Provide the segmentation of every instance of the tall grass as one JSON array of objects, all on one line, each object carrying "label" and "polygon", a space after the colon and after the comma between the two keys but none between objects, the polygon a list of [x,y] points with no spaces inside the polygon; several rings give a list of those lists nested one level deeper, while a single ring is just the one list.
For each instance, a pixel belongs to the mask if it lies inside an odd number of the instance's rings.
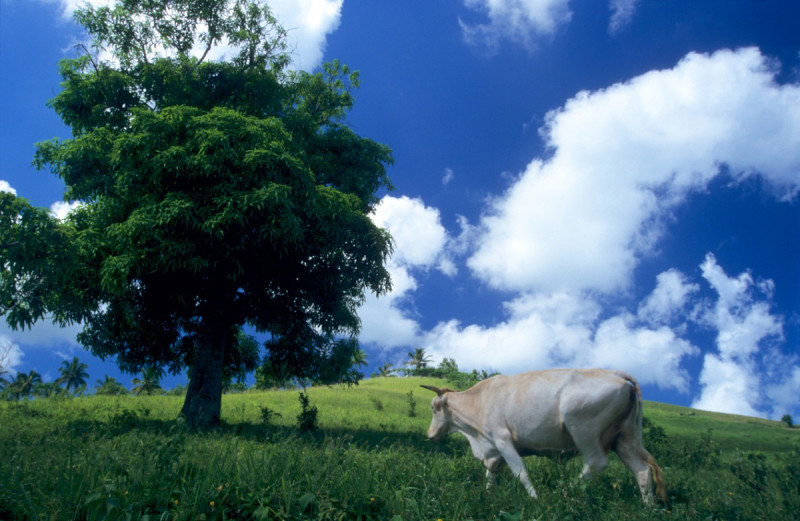
[{"label": "tall grass", "polygon": [[[489,519],[795,519],[800,509],[800,456],[797,433],[776,422],[756,425],[701,416],[703,429],[694,432],[687,424],[699,416],[679,416],[680,411],[647,405],[659,417],[645,433],[668,478],[669,503],[643,507],[632,476],[615,458],[607,472],[587,483],[578,480],[581,460],[555,461],[533,457],[526,462],[541,499],[534,503],[507,470],[490,490],[485,489],[484,470],[462,437],[452,436],[440,445],[424,440],[430,416],[427,397],[416,379],[373,379],[355,388],[312,388],[307,391],[311,404],[318,408],[319,431],[303,434],[296,425],[301,408],[296,391],[251,392],[223,397],[223,426],[209,433],[189,432],[175,419],[181,407],[181,397],[90,397],[0,404],[0,519],[165,519],[326,519],[448,520]],[[716,433],[739,428],[759,429],[768,453],[751,446],[741,447],[716,442]],[[416,417],[409,415],[409,400],[415,400]]]}]

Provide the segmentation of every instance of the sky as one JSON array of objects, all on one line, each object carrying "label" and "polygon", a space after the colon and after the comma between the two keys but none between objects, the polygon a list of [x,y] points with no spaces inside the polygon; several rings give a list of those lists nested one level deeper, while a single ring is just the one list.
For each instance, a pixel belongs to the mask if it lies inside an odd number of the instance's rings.
[{"label": "sky", "polygon": [[[800,3],[793,0],[466,0],[436,1],[283,0],[270,4],[289,35],[294,68],[312,71],[334,58],[361,72],[361,85],[347,121],[358,134],[391,146],[395,160],[388,173],[397,189],[384,195],[372,218],[394,235],[395,251],[389,263],[394,289],[380,298],[369,294],[361,310],[361,343],[369,358],[368,374],[384,362],[401,366],[410,350],[422,347],[436,361],[453,357],[462,370],[488,370],[508,374],[555,367],[606,367],[628,371],[640,381],[645,398],[708,410],[779,419],[784,413],[800,418],[800,31]],[[70,19],[76,0],[0,0],[0,190],[11,191],[62,216],[68,209],[60,179],[31,167],[35,142],[71,134],[45,103],[60,91],[57,60],[74,55],[74,46],[86,36]],[[77,356],[89,365],[90,384],[108,374],[129,385],[131,375],[121,375],[112,362],[98,360],[74,342],[79,325],[61,330],[46,322],[25,331],[11,331],[2,323],[0,337],[11,372],[37,370],[48,381],[56,378],[61,361]],[[166,388],[182,381],[180,375],[165,382]]]}]

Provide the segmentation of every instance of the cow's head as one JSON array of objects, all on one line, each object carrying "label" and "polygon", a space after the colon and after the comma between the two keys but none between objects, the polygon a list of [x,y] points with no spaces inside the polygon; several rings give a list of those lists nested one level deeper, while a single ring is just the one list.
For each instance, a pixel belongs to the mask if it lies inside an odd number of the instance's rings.
[{"label": "cow's head", "polygon": [[427,433],[428,438],[438,442],[446,435],[453,430],[453,425],[450,412],[447,406],[447,393],[456,391],[448,388],[439,388],[432,386],[422,385],[420,386],[434,392],[438,395],[432,399],[431,405],[433,413],[432,421]]}]

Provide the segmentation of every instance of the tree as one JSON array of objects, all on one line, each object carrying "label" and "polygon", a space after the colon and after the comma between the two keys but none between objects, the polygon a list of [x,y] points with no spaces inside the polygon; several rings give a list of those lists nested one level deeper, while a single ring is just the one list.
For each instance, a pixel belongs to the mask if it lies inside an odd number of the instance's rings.
[{"label": "tree", "polygon": [[367,353],[363,349],[358,349],[353,353],[352,360],[352,365],[359,367],[368,365],[367,359],[368,357]]},{"label": "tree", "polygon": [[42,380],[41,375],[32,369],[29,373],[19,372],[11,383],[7,385],[5,391],[12,398],[10,399],[18,400],[31,397],[34,393],[38,385],[42,385]]},{"label": "tree", "polygon": [[35,396],[44,398],[63,397],[68,396],[67,391],[59,385],[58,381],[51,381],[53,382],[39,383],[34,386],[33,393]]},{"label": "tree", "polygon": [[116,396],[128,394],[128,390],[118,381],[115,378],[105,375],[103,380],[97,380],[95,386],[95,394],[100,395],[105,395]]},{"label": "tree", "polygon": [[407,352],[409,359],[405,364],[417,369],[426,368],[427,366],[433,360],[425,352],[425,348],[417,348],[412,352]]},{"label": "tree", "polygon": [[[390,289],[390,276],[384,265],[392,247],[390,235],[370,220],[379,190],[392,188],[385,171],[392,158],[388,147],[359,136],[344,123],[359,76],[335,61],[316,74],[288,71],[284,32],[262,3],[248,0],[121,0],[114,8],[86,6],[75,15],[93,39],[92,50],[60,63],[63,90],[49,104],[72,130],[73,139],[39,142],[34,164],[59,176],[66,185],[65,199],[82,203],[63,223],[12,195],[0,212],[11,231],[0,236],[0,265],[16,262],[0,295],[10,325],[23,328],[49,313],[59,324],[83,323],[79,341],[100,358],[114,357],[122,370],[135,373],[149,367],[167,367],[173,374],[189,368],[189,384],[181,414],[191,427],[205,428],[218,424],[224,374],[253,370],[256,364],[241,345],[243,326],[268,336],[264,363],[286,369],[293,377],[317,381],[357,381],[360,373],[351,369],[360,323],[356,311],[368,290],[380,295]],[[225,39],[235,48],[230,62],[207,61],[208,50]],[[13,298],[14,285],[27,287],[27,292]],[[194,47],[205,51],[199,58],[190,54]]]},{"label": "tree", "polygon": [[60,385],[64,385],[67,392],[71,390],[75,390],[86,385],[86,380],[89,376],[86,370],[88,365],[79,361],[77,356],[70,361],[63,361],[59,369],[60,377],[55,380]]},{"label": "tree", "polygon": [[133,386],[131,390],[132,393],[137,396],[143,394],[148,395],[155,394],[161,391],[160,380],[163,375],[162,371],[154,367],[150,367],[143,370],[141,378],[135,378],[132,380]]},{"label": "tree", "polygon": [[395,376],[395,371],[396,371],[393,367],[391,363],[385,363],[378,367],[376,372],[371,375],[374,377],[388,377]]}]

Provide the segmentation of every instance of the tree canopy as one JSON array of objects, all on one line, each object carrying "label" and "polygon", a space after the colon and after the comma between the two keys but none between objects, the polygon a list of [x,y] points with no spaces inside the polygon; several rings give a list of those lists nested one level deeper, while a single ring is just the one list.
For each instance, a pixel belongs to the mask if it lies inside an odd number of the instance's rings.
[{"label": "tree canopy", "polygon": [[[114,8],[86,6],[75,15],[93,37],[91,49],[60,63],[63,90],[48,103],[72,130],[72,139],[39,142],[34,164],[59,176],[66,184],[65,200],[81,203],[63,222],[9,194],[0,194],[0,216],[9,226],[0,237],[2,268],[0,303],[11,326],[24,327],[50,313],[58,323],[83,323],[79,341],[98,356],[114,358],[128,373],[163,366],[174,372],[189,368],[190,381],[182,414],[191,426],[208,427],[218,423],[223,376],[256,368],[260,347],[244,331],[245,326],[267,335],[265,363],[301,378],[326,381],[355,380],[361,375],[352,368],[360,325],[356,311],[368,290],[379,294],[390,289],[390,278],[384,264],[393,247],[388,232],[376,226],[369,217],[381,189],[392,188],[385,168],[392,160],[390,148],[356,134],[343,120],[353,103],[352,90],[358,86],[358,75],[336,61],[314,74],[287,70],[284,33],[263,3],[243,0],[122,0]],[[229,61],[208,61],[209,49],[220,44],[230,45]]]}]

